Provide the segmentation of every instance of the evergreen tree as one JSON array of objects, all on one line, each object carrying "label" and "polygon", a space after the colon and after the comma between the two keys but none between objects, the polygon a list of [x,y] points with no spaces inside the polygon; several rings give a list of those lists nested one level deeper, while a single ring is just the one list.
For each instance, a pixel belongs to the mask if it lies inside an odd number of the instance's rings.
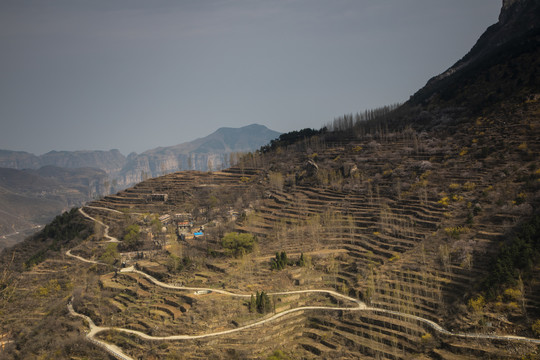
[{"label": "evergreen tree", "polygon": [[257,309],[259,313],[264,314],[264,298],[265,294],[264,291],[261,291],[259,298],[257,302]]},{"label": "evergreen tree", "polygon": [[270,312],[271,310],[271,303],[269,298],[267,294],[262,291],[261,294],[261,302],[260,307],[261,311],[260,312],[264,314]]},{"label": "evergreen tree", "polygon": [[288,261],[286,253],[283,250],[281,253],[281,262],[283,266],[281,267],[283,268],[287,265]]},{"label": "evergreen tree", "polygon": [[259,293],[257,290],[255,297],[251,295],[249,307],[251,313],[252,312],[256,311],[262,314],[268,313],[272,311],[272,303],[268,295],[263,291]]},{"label": "evergreen tree", "polygon": [[288,263],[287,255],[283,250],[281,253],[277,252],[274,259],[272,259],[272,269],[281,270],[285,268]]},{"label": "evergreen tree", "polygon": [[298,265],[302,267],[306,266],[305,265],[305,260],[304,255],[302,252],[298,261]]}]

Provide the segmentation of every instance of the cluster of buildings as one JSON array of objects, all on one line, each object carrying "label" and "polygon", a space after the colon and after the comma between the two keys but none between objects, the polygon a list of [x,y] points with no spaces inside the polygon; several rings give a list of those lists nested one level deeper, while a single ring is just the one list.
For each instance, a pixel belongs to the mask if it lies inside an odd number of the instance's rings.
[{"label": "cluster of buildings", "polygon": [[173,215],[166,214],[159,217],[159,219],[164,226],[172,224],[176,227],[176,232],[179,240],[193,239],[204,236],[204,227],[195,228],[192,216],[188,213],[177,213]]}]

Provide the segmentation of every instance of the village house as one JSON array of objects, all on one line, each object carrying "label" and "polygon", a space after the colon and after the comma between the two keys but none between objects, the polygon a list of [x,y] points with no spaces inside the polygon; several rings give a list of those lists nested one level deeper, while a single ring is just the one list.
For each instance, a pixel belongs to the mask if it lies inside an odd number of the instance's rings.
[{"label": "village house", "polygon": [[168,200],[168,194],[152,193],[152,194],[148,196],[148,200],[149,200],[153,202],[164,202]]},{"label": "village house", "polygon": [[172,219],[171,215],[167,214],[165,214],[160,216],[159,217],[159,221],[165,226],[170,224],[172,220]]}]

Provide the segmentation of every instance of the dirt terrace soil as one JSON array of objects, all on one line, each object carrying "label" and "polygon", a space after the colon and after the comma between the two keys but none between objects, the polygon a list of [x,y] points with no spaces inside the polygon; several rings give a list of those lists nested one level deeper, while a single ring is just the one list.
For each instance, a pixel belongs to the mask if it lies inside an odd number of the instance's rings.
[{"label": "dirt terrace soil", "polygon": [[[241,260],[220,256],[219,231],[212,232],[202,241],[189,241],[183,244],[184,250],[201,257],[195,267],[178,274],[169,274],[164,266],[167,254],[145,260],[155,265],[155,273],[170,282],[229,289],[242,292],[327,288],[359,299],[374,307],[435,321],[456,332],[511,333],[526,336],[533,335],[521,320],[524,313],[505,314],[506,319],[487,310],[479,317],[466,308],[466,300],[476,292],[478,282],[485,277],[499,244],[520,219],[531,213],[526,204],[536,201],[537,195],[527,179],[534,178],[540,144],[538,104],[529,106],[526,114],[507,112],[505,116],[495,114],[471,120],[470,124],[442,134],[415,133],[409,129],[337,143],[312,140],[284,149],[280,157],[258,156],[239,167],[216,173],[189,172],[172,174],[146,181],[128,190],[93,203],[83,211],[109,225],[113,235],[120,237],[122,221],[126,214],[194,212],[199,223],[212,227],[251,233],[258,236],[258,249]],[[256,338],[234,333],[220,338],[172,343],[162,347],[135,339],[128,334],[109,333],[108,338],[132,354],[142,354],[149,345],[157,355],[181,350],[186,358],[235,357],[257,358],[280,348],[297,358],[380,358],[399,359],[422,353],[424,358],[457,359],[471,357],[511,358],[534,351],[534,346],[496,341],[449,337],[433,331],[422,322],[390,313],[342,313],[320,311],[292,313],[258,329]],[[98,318],[109,321],[110,315],[130,307],[150,312],[143,318],[134,315],[128,322],[133,329],[161,328],[162,334],[172,334],[185,318],[201,327],[216,326],[217,312],[201,310],[196,317],[194,304],[171,293],[159,299],[153,295],[153,286],[140,278],[105,278],[101,279],[103,289],[111,292],[104,315],[93,309]],[[311,255],[311,264],[306,268],[291,266],[282,271],[270,270],[269,259],[282,250],[295,259],[302,253]],[[535,282],[526,288],[524,300],[527,313],[534,318],[540,307],[540,287]],[[232,314],[242,314],[245,305],[231,303]],[[318,168],[314,176],[305,165],[310,159]],[[167,194],[166,200],[152,201],[152,194]],[[243,215],[231,222],[227,215],[232,212]],[[216,304],[200,304],[201,308],[215,308]],[[234,316],[224,321],[239,323]],[[515,201],[520,198],[527,200],[523,205]],[[207,203],[212,196],[217,202]]]}]

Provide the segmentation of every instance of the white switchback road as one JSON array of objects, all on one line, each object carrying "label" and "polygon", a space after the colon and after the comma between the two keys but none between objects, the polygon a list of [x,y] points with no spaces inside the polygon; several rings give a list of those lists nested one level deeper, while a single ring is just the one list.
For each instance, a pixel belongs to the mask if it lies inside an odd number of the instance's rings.
[{"label": "white switchback road", "polygon": [[[89,340],[108,351],[112,355],[122,360],[133,360],[123,353],[121,349],[114,345],[96,339],[95,335],[104,331],[112,330],[136,335],[146,340],[163,341],[186,340],[200,339],[225,335],[245,330],[268,323],[293,312],[315,310],[338,311],[369,311],[389,314],[416,320],[427,325],[437,332],[447,335],[464,338],[468,338],[527,342],[536,344],[540,344],[540,339],[529,338],[520,336],[464,333],[455,333],[447,330],[438,324],[428,319],[413,315],[391,310],[369,307],[362,301],[339,293],[335,291],[323,289],[311,289],[268,293],[268,295],[284,295],[318,293],[328,294],[349,302],[353,305],[348,307],[314,306],[305,306],[286,310],[259,321],[236,328],[217,332],[211,332],[195,335],[188,335],[182,334],[166,336],[152,336],[136,330],[122,328],[97,326],[88,316],[78,313],[73,309],[72,300],[68,303],[68,309],[71,315],[85,319],[89,325],[90,331],[86,334]],[[239,294],[220,289],[192,287],[173,285],[162,282],[150,275],[131,266],[120,270],[120,274],[131,272],[142,275],[158,286],[169,289],[184,290],[205,293],[217,293],[235,297],[250,298],[252,294]],[[104,236],[110,242],[118,242],[118,239],[108,235],[109,226],[90,216],[80,209],[80,213],[87,218],[104,226]],[[73,254],[68,250],[66,255],[87,263],[98,264],[105,264],[98,261],[86,259]],[[98,208],[116,212],[116,210],[104,208]]]}]

